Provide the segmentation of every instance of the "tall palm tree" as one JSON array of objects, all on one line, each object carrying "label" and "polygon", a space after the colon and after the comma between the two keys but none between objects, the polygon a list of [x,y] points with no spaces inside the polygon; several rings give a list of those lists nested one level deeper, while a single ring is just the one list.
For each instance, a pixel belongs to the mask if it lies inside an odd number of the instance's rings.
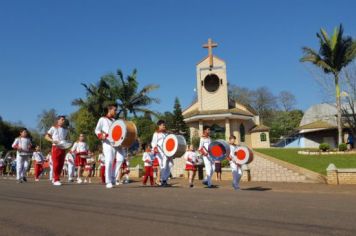
[{"label": "tall palm tree", "polygon": [[356,56],[356,42],[349,36],[343,36],[343,28],[341,23],[340,26],[335,28],[332,36],[331,34],[331,38],[324,29],[321,29],[319,33],[316,34],[319,41],[320,47],[318,52],[308,47],[303,47],[304,56],[299,60],[302,62],[310,62],[322,69],[325,73],[333,75],[334,79],[335,88],[336,94],[337,118],[338,134],[338,143],[341,144],[342,142],[342,134],[341,111],[340,88],[339,79],[341,78],[339,77],[341,70],[349,64]]},{"label": "tall palm tree", "polygon": [[133,114],[134,117],[137,117],[137,113],[151,114],[157,116],[155,112],[147,108],[147,106],[153,103],[159,103],[159,99],[148,96],[149,93],[159,88],[159,85],[150,84],[145,86],[140,90],[138,90],[137,74],[137,70],[134,70],[131,75],[128,75],[125,80],[121,70],[118,70],[117,73],[118,78],[121,83],[117,86],[115,86],[115,94],[117,97],[117,101],[119,109],[118,117],[122,116],[125,119],[127,119],[129,113]]},{"label": "tall palm tree", "polygon": [[127,120],[129,113],[136,117],[138,113],[146,113],[154,115],[158,115],[154,112],[146,107],[153,103],[159,103],[158,99],[150,97],[148,94],[160,86],[151,84],[145,86],[140,90],[138,91],[137,71],[135,69],[125,80],[121,70],[118,70],[116,75],[110,74],[102,77],[97,85],[92,84],[88,85],[86,84],[82,84],[85,88],[87,92],[87,99],[76,99],[71,103],[74,105],[78,105],[84,107],[96,117],[96,118],[102,116],[107,105],[114,102],[118,104],[119,111],[116,117],[122,117]]}]

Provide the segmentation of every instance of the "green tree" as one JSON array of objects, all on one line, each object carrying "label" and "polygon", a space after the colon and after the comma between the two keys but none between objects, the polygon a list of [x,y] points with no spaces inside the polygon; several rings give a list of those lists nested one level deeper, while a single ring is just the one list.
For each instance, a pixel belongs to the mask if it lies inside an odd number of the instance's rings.
[{"label": "green tree", "polygon": [[46,132],[54,125],[58,115],[55,109],[51,108],[53,109],[45,110],[43,110],[41,114],[38,115],[38,123],[37,128],[38,128],[40,132],[44,133]]},{"label": "green tree", "polygon": [[140,143],[145,145],[151,143],[152,135],[155,131],[156,125],[149,117],[145,116],[139,116],[141,117],[136,117],[132,120],[135,124],[137,128]]},{"label": "green tree", "polygon": [[173,114],[174,118],[173,119],[173,126],[172,128],[178,132],[181,132],[188,141],[189,139],[189,131],[187,126],[185,122],[184,123],[184,118],[182,114],[182,111],[179,99],[177,98],[175,98]]},{"label": "green tree", "polygon": [[97,150],[98,146],[100,145],[100,141],[99,140],[96,136],[94,132],[95,126],[96,126],[97,120],[86,108],[82,107],[71,115],[70,119],[73,126],[74,135],[72,135],[72,141],[76,141],[81,133],[85,135],[86,137],[86,141],[89,146],[91,150]]},{"label": "green tree", "polygon": [[151,84],[145,86],[140,90],[138,89],[137,72],[135,69],[132,74],[124,78],[122,71],[118,70],[116,74],[110,74],[103,76],[97,84],[82,84],[86,90],[86,98],[84,99],[80,98],[73,101],[71,104],[86,108],[96,119],[105,114],[105,109],[108,104],[114,102],[118,104],[118,112],[117,116],[128,120],[129,113],[130,114],[137,118],[137,113],[147,113],[155,115],[157,114],[146,107],[154,103],[159,103],[158,99],[150,97],[149,93],[157,89],[160,86]]},{"label": "green tree", "polygon": [[298,127],[303,116],[303,112],[300,110],[294,110],[290,111],[279,111],[275,112],[274,117],[270,125],[271,130],[270,131],[270,136],[271,140],[277,140],[283,137],[287,136],[294,132],[294,130]]},{"label": "green tree", "polygon": [[349,36],[343,36],[343,28],[340,23],[340,26],[335,28],[332,36],[331,34],[331,38],[324,29],[320,29],[320,33],[317,33],[317,37],[319,40],[319,53],[308,47],[302,47],[304,53],[303,57],[299,60],[302,62],[310,62],[323,70],[326,74],[332,74],[334,78],[336,100],[337,114],[338,136],[338,143],[341,144],[342,142],[342,134],[341,111],[340,89],[339,78],[340,73],[356,56],[356,42]]},{"label": "green tree", "polygon": [[156,116],[157,114],[153,111],[146,107],[154,103],[159,103],[159,99],[148,96],[149,93],[159,88],[159,86],[151,84],[145,86],[140,90],[138,90],[137,73],[135,69],[131,75],[127,76],[125,80],[121,70],[118,70],[117,73],[118,78],[114,81],[118,80],[121,81],[121,84],[118,84],[116,93],[118,97],[118,101],[119,111],[118,115],[122,115],[126,120],[129,113],[130,113],[137,117],[137,113],[151,114]]}]

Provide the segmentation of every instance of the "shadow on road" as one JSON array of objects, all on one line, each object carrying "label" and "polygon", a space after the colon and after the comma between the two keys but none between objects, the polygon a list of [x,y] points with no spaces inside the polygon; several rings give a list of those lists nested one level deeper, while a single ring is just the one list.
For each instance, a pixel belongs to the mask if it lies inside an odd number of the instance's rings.
[{"label": "shadow on road", "polygon": [[259,187],[254,187],[242,189],[242,190],[253,191],[269,191],[273,189],[269,188],[266,188],[258,186]]}]

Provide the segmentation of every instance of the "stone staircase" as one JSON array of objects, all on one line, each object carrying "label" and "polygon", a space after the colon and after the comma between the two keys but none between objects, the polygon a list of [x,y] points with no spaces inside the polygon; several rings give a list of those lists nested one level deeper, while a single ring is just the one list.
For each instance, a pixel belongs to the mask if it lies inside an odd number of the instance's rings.
[{"label": "stone staircase", "polygon": [[291,182],[314,183],[325,183],[325,178],[322,176],[316,173],[280,160],[255,152],[254,161],[248,165],[250,171],[251,181],[281,182]]},{"label": "stone staircase", "polygon": [[292,170],[282,166],[272,161],[268,160],[256,155],[254,161],[250,164],[249,164],[251,179],[253,181],[277,182],[306,182],[307,178],[306,176],[296,172]]},{"label": "stone staircase", "polygon": [[[248,165],[249,173],[250,171],[250,181],[271,182],[289,182],[314,183],[325,183],[326,181],[325,177],[324,177],[319,174],[294,165],[266,155],[260,153],[254,152],[254,161]],[[174,168],[172,169],[172,173],[173,177],[180,177],[184,176],[185,172],[184,170],[185,166],[185,162],[183,158],[178,158],[174,160]],[[231,172],[230,168],[223,168],[222,179],[229,180],[231,179]],[[248,181],[248,174],[245,169],[242,181]]]}]

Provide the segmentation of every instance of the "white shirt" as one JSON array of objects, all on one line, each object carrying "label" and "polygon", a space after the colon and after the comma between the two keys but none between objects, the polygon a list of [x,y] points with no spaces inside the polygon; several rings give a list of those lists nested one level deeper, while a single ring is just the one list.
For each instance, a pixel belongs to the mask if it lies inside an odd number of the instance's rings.
[{"label": "white shirt", "polygon": [[2,159],[0,159],[0,167],[3,167],[4,165],[4,160]]},{"label": "white shirt", "polygon": [[236,170],[238,169],[236,168],[240,168],[239,167],[235,161],[233,157],[235,154],[236,145],[230,145],[230,155],[231,161],[229,161],[231,169]]},{"label": "white shirt", "polygon": [[71,150],[72,152],[77,154],[78,153],[87,153],[89,150],[88,146],[85,142],[77,141],[79,142],[75,142],[72,147]]},{"label": "white shirt", "polygon": [[189,165],[194,165],[197,161],[197,156],[195,152],[191,151],[187,151],[184,155],[184,159],[186,160],[186,164]]},{"label": "white shirt", "polygon": [[56,126],[52,126],[47,133],[51,136],[52,140],[57,142],[61,141],[66,140],[68,134],[68,130],[62,127]]},{"label": "white shirt", "polygon": [[203,147],[205,149],[203,150],[207,153],[208,152],[208,148],[211,142],[211,141],[210,137],[201,137],[200,140],[199,149],[200,151]]},{"label": "white shirt", "polygon": [[[144,164],[144,166],[152,166],[154,159],[155,158],[153,153],[151,152],[144,152],[142,160],[143,160]],[[150,162],[145,162],[148,161]]]},{"label": "white shirt", "polygon": [[41,164],[43,163],[45,159],[42,153],[40,152],[34,152],[32,158],[32,160],[36,161],[37,164]]},{"label": "white shirt", "polygon": [[52,157],[51,153],[48,153],[48,155],[46,157],[50,165],[52,165]]},{"label": "white shirt", "polygon": [[104,154],[100,153],[98,156],[98,160],[100,164],[100,168],[101,167],[105,166],[105,158]]},{"label": "white shirt", "polygon": [[[32,145],[31,140],[29,138],[25,137],[26,138],[22,137],[18,137],[18,139],[17,137],[12,145],[13,148],[16,149],[21,149],[23,151],[30,151],[30,149]],[[21,152],[17,151],[17,155],[18,154]]]},{"label": "white shirt", "polygon": [[88,158],[87,158],[86,162],[87,160],[87,165],[89,165],[89,166],[95,163],[95,159],[92,157]]},{"label": "white shirt", "polygon": [[164,155],[163,150],[163,143],[164,139],[167,135],[166,133],[162,132],[155,132],[153,135],[152,141],[151,143],[152,149],[155,149],[157,147],[159,152],[160,152],[161,155]]},{"label": "white shirt", "polygon": [[72,154],[68,152],[66,155],[65,160],[67,163],[73,165],[74,163],[74,158],[73,154]]},{"label": "white shirt", "polygon": [[[114,118],[102,117],[99,120],[95,129],[95,133],[100,139],[100,137],[102,133],[109,134],[109,131],[110,127],[115,120]],[[106,139],[102,141],[105,143],[110,144],[109,140],[106,138]]]}]

